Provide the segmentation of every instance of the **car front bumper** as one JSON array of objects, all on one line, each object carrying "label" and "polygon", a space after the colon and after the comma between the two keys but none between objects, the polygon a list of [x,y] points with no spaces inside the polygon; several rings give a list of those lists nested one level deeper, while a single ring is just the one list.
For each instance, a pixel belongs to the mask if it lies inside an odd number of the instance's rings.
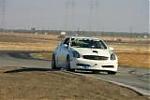
[{"label": "car front bumper", "polygon": [[77,58],[76,61],[76,69],[87,70],[95,70],[108,71],[112,71],[117,72],[118,68],[118,60],[99,60],[101,61],[95,60],[89,60],[81,58]]}]

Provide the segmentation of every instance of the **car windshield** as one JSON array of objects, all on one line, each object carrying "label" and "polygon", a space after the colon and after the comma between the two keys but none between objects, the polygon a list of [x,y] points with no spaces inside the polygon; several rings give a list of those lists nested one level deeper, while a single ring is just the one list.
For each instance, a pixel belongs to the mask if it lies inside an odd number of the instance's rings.
[{"label": "car windshield", "polygon": [[71,45],[72,47],[81,48],[89,48],[102,49],[107,49],[107,47],[104,43],[103,41],[99,40],[85,39],[78,39],[72,38],[71,41]]}]

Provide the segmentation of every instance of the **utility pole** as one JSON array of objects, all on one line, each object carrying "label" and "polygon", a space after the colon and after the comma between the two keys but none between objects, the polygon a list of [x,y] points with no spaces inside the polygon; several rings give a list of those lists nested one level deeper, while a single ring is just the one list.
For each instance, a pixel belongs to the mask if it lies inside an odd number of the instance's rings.
[{"label": "utility pole", "polygon": [[70,15],[71,13],[70,17],[71,27],[71,31],[75,30],[74,29],[74,12],[75,2],[76,1],[72,0],[70,2]]},{"label": "utility pole", "polygon": [[95,17],[95,22],[96,26],[95,24],[96,30],[97,31],[101,30],[100,29],[101,24],[100,26],[101,22],[100,24],[100,11],[99,13],[100,0],[95,0],[95,13],[96,19]]},{"label": "utility pole", "polygon": [[131,25],[129,28],[130,35],[131,33],[131,38],[133,38],[133,27]]},{"label": "utility pole", "polygon": [[[74,0],[66,0],[65,5],[65,24],[66,30],[72,30],[74,27],[74,11],[75,5],[76,5]],[[69,25],[70,24],[72,25]],[[68,27],[69,26],[71,27]],[[69,28],[71,29],[68,29]]]},{"label": "utility pole", "polygon": [[[89,19],[88,20],[89,24],[88,22],[89,26],[89,31],[93,31],[93,26],[95,27],[96,30],[96,25],[99,25],[95,23],[98,23],[98,12],[99,4],[99,0],[90,0],[89,5]],[[94,24],[95,25],[93,25],[93,24]]]},{"label": "utility pole", "polygon": [[6,4],[5,0],[0,0],[0,17],[1,15],[0,19],[1,17],[0,22],[0,29],[4,30],[5,28],[5,16],[6,12],[5,14],[6,10],[6,9],[5,5],[6,7],[5,2]]},{"label": "utility pole", "polygon": [[64,24],[65,28],[64,28],[67,32],[68,30],[68,18],[69,14],[68,13],[69,5],[69,1],[67,0],[65,2],[65,11],[64,22],[65,20]]},{"label": "utility pole", "polygon": [[89,26],[88,27],[89,31],[93,30],[92,29],[92,21],[93,15],[92,17],[93,13],[93,7],[94,9],[93,4],[93,0],[90,0],[89,5],[89,14],[88,18],[89,16],[88,21]]}]

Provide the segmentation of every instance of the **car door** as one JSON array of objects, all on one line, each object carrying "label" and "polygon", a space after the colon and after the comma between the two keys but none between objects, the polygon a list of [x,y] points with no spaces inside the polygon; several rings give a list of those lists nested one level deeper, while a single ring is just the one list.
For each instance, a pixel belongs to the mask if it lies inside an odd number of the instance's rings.
[{"label": "car door", "polygon": [[66,59],[69,51],[67,50],[69,50],[69,46],[70,38],[66,38],[61,48],[61,62],[60,62],[62,67],[66,67]]},{"label": "car door", "polygon": [[57,52],[55,54],[56,66],[59,67],[60,65],[60,60],[61,48],[62,43],[60,43],[55,52]]}]

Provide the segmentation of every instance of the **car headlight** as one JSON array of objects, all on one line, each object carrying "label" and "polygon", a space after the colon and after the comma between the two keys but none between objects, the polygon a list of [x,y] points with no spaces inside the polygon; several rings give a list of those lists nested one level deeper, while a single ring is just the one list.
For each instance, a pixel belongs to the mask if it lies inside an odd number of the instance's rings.
[{"label": "car headlight", "polygon": [[113,52],[110,57],[110,60],[116,60],[116,56]]},{"label": "car headlight", "polygon": [[73,51],[73,57],[78,58],[80,58],[80,54],[76,51]]}]

